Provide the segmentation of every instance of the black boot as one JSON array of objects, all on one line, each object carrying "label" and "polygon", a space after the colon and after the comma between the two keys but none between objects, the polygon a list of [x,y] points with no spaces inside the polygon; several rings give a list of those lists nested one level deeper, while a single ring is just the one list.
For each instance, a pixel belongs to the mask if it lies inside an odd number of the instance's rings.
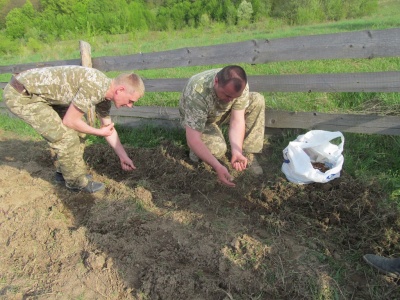
[{"label": "black boot", "polygon": [[67,185],[67,188],[73,191],[82,191],[90,193],[94,193],[103,190],[105,187],[106,186],[102,183],[93,181],[89,181],[87,185],[84,187],[78,188],[80,187],[68,187]]},{"label": "black boot", "polygon": [[364,260],[371,266],[377,269],[381,272],[389,276],[396,277],[400,277],[400,258],[388,258],[376,255],[371,254],[367,254],[363,256]]},{"label": "black boot", "polygon": [[[56,171],[55,176],[55,182],[57,183],[64,184],[65,182],[65,180],[62,173]],[[93,176],[91,174],[87,174],[86,176],[89,181],[93,180]]]}]

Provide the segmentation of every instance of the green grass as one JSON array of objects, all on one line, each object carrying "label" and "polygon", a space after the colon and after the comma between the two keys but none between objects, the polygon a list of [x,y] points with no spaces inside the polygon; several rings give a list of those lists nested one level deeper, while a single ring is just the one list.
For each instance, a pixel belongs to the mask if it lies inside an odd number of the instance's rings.
[{"label": "green grass", "polygon": [[11,117],[5,114],[0,113],[0,128],[4,130],[14,132],[23,136],[28,136],[32,137],[36,139],[40,139],[41,138],[39,134],[31,127],[27,124],[21,120],[13,117]]},{"label": "green grass", "polygon": [[[180,129],[169,129],[153,126],[148,124],[135,128],[129,128],[117,125],[116,124],[116,128],[122,144],[126,144],[134,147],[149,148],[155,147],[164,141],[171,141],[177,145],[182,146],[186,146],[184,130]],[[101,143],[105,143],[105,139],[101,137],[93,136],[87,136],[87,142],[90,144]]]},{"label": "green grass", "polygon": [[[126,55],[171,50],[186,47],[204,46],[243,41],[251,39],[275,39],[299,36],[366,30],[378,30],[396,27],[400,27],[400,7],[397,0],[381,1],[378,12],[373,15],[359,19],[292,27],[286,25],[278,20],[268,19],[262,22],[242,27],[228,27],[221,24],[211,24],[205,28],[196,29],[192,28],[173,32],[133,32],[129,34],[109,36],[81,37],[74,40],[57,42],[43,46],[40,52],[35,52],[26,45],[22,46],[21,54],[17,55],[13,53],[0,57],[0,65],[9,65],[30,62],[48,61],[79,58],[79,40],[83,39],[91,44],[93,57]],[[400,69],[400,58],[375,58],[370,60],[364,59],[320,60],[316,61],[282,62],[255,65],[241,64],[246,70],[249,75],[315,74],[322,73],[397,71]],[[365,109],[362,105],[354,105],[354,94],[344,93],[263,93],[266,99],[266,104],[268,108],[297,111],[344,112],[354,111],[361,112]],[[145,78],[187,78],[197,73],[210,68],[220,67],[223,65],[202,66],[158,69],[152,70],[140,70],[134,71]],[[148,92],[136,105],[177,107],[179,99],[179,93],[173,92],[166,92],[160,93]],[[400,103],[400,96],[397,92],[389,95],[382,93],[365,94],[358,98],[357,103],[368,101],[372,98],[384,104],[396,102]],[[11,74],[0,74],[0,81],[7,82]],[[120,72],[108,72],[108,76],[113,77]]]},{"label": "green grass", "polygon": [[369,135],[357,134],[349,134],[345,134],[347,146],[344,151],[345,161],[344,168],[350,171],[352,175],[363,179],[367,181],[379,181],[384,189],[390,192],[390,198],[393,200],[400,200],[400,156],[397,154],[400,147],[400,136],[394,136]]},{"label": "green grass", "polygon": [[[382,189],[388,193],[390,199],[396,201],[400,204],[400,157],[398,153],[400,146],[400,136],[378,135],[373,135],[349,133],[343,133],[345,138],[344,150],[343,154],[345,158],[343,168],[345,172],[366,182],[379,182]],[[273,161],[282,161],[282,150],[287,146],[289,142],[295,139],[299,133],[295,131],[288,130],[284,134],[275,137],[271,139],[270,144],[273,149],[271,159]]]}]

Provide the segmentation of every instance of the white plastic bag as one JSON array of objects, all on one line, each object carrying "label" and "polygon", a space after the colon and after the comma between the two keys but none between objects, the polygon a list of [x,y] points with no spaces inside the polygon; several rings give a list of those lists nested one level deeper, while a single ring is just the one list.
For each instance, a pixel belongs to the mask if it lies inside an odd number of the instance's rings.
[{"label": "white plastic bag", "polygon": [[[305,184],[314,182],[325,183],[334,179],[340,177],[340,173],[344,160],[342,153],[344,144],[344,135],[340,132],[333,132],[321,130],[312,130],[303,135],[300,135],[283,150],[284,161],[282,165],[282,171],[290,182],[301,184]],[[313,163],[322,163],[329,169],[323,172],[313,166]],[[342,138],[339,146],[330,142],[336,138]]]}]

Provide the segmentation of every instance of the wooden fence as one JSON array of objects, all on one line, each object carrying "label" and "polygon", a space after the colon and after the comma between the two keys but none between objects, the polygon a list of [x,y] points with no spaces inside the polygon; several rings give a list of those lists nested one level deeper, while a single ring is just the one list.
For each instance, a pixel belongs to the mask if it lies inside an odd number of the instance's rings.
[{"label": "wooden fence", "polygon": [[[251,40],[243,42],[201,47],[190,47],[174,50],[113,57],[104,57],[90,58],[90,45],[81,42],[81,59],[33,63],[7,66],[0,66],[0,73],[15,73],[36,67],[67,65],[89,65],[102,71],[125,71],[194,66],[220,64],[248,63],[253,64],[264,64],[269,62],[353,58],[371,59],[379,57],[400,57],[400,27],[384,30],[370,30],[344,33],[296,37],[270,40]],[[400,92],[400,71],[387,72],[350,73],[328,74],[262,75],[249,76],[250,90],[261,92]],[[392,116],[345,114],[327,114],[316,112],[292,112],[266,109],[266,129],[281,128],[321,129],[346,132],[400,135],[400,118]],[[139,106],[132,109],[122,108],[118,110],[112,109],[112,116],[115,122],[129,126],[136,126],[146,121],[157,125],[168,126],[178,126],[178,112],[176,108]],[[159,78],[157,79],[145,79],[146,92],[180,92],[189,78]],[[3,89],[6,83],[0,83]]]}]

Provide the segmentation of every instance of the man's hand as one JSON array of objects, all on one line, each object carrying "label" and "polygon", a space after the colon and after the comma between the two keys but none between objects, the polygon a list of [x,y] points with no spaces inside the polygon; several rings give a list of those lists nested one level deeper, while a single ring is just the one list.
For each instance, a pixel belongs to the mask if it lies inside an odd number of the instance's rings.
[{"label": "man's hand", "polygon": [[233,177],[230,174],[225,166],[221,165],[221,167],[217,169],[216,170],[219,181],[225,185],[231,187],[235,187],[235,184],[231,181],[233,181]]},{"label": "man's hand", "polygon": [[102,125],[100,129],[100,136],[107,137],[111,135],[112,135],[113,131],[115,130],[114,127],[114,123],[111,123],[107,125]]},{"label": "man's hand", "polygon": [[131,159],[127,158],[120,160],[121,164],[121,168],[125,171],[131,171],[135,169],[136,169],[136,168],[133,163]]},{"label": "man's hand", "polygon": [[246,157],[242,154],[238,152],[234,153],[232,153],[231,164],[234,169],[238,171],[242,171],[246,169],[247,167],[247,163],[248,161]]},{"label": "man's hand", "polygon": [[235,187],[235,184],[232,182],[233,178],[228,171],[226,167],[221,164],[214,156],[207,147],[201,139],[202,133],[187,126],[186,127],[186,136],[188,145],[195,153],[198,157],[206,163],[210,165],[216,171],[219,181],[225,185],[231,187]]}]

